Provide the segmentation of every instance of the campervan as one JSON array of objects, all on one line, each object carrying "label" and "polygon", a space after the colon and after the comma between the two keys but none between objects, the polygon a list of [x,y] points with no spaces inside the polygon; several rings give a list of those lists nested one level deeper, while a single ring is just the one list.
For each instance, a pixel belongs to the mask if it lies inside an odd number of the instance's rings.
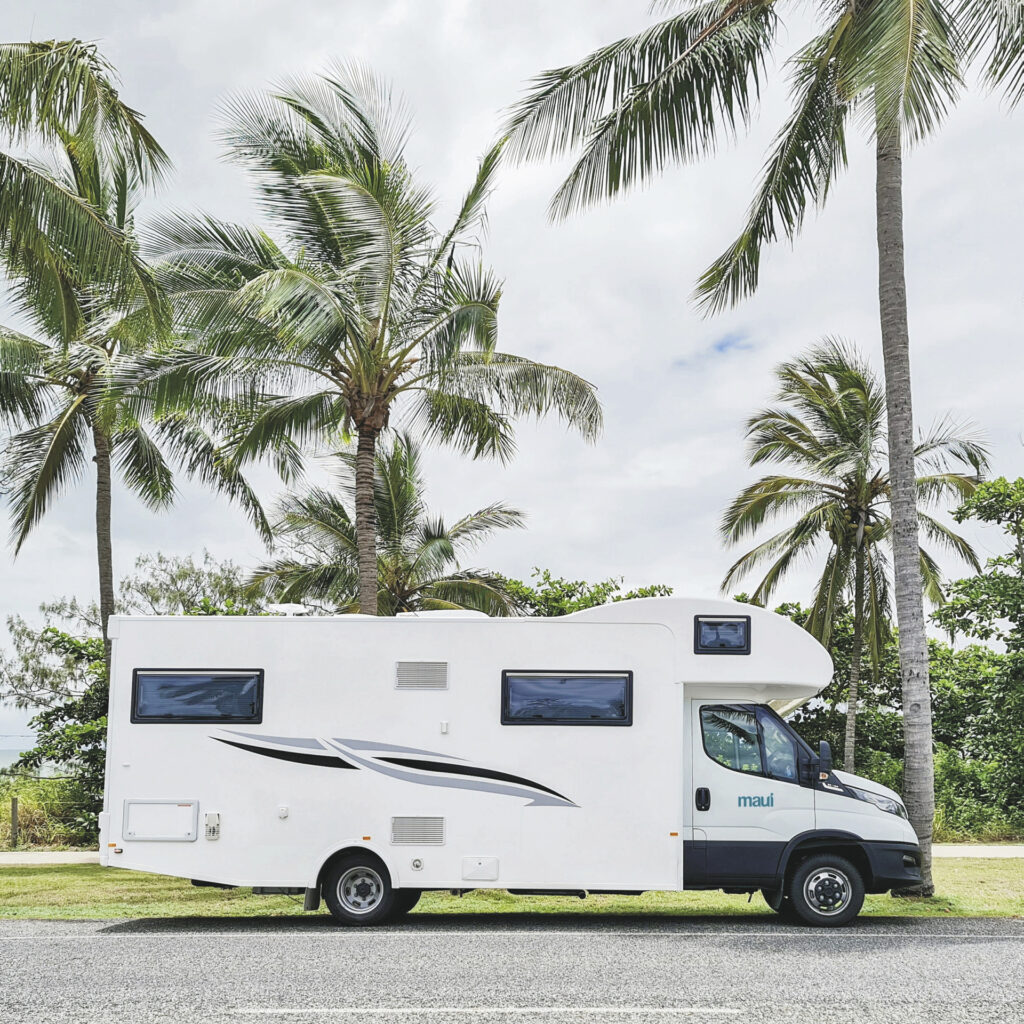
[{"label": "campervan", "polygon": [[300,894],[308,911],[325,902],[339,923],[377,925],[410,911],[424,890],[505,889],[515,893],[593,894],[695,889],[762,894],[774,911],[810,925],[842,925],[856,917],[865,895],[919,882],[920,849],[900,796],[880,784],[833,769],[827,743],[812,751],[784,717],[824,689],[834,672],[827,652],[798,624],[763,609],[718,599],[658,598],[617,602],[558,618],[491,618],[468,612],[429,612],[388,618],[363,616],[114,617],[109,624],[113,640],[105,799],[100,821],[102,865],[187,878],[198,884]]}]

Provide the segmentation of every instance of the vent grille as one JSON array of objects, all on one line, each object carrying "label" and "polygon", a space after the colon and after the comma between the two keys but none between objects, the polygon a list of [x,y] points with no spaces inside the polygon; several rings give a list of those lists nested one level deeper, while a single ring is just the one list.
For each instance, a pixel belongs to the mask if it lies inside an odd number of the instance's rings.
[{"label": "vent grille", "polygon": [[445,845],[445,819],[441,817],[392,817],[391,841],[392,845]]},{"label": "vent grille", "polygon": [[205,839],[209,841],[217,841],[220,837],[220,813],[208,813],[205,815],[204,828]]},{"label": "vent grille", "polygon": [[407,690],[448,689],[448,662],[418,661],[401,661],[396,664],[396,689]]}]

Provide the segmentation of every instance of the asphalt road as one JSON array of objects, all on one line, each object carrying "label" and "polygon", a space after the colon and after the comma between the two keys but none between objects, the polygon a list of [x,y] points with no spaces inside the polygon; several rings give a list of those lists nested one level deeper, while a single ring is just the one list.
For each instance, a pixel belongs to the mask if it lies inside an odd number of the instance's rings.
[{"label": "asphalt road", "polygon": [[416,917],[400,927],[370,931],[338,929],[324,915],[300,920],[178,920],[98,922],[0,921],[0,1021],[93,1024],[152,1022],[239,1024],[268,1021],[360,1024],[494,1024],[599,1021],[611,1024],[666,1024],[673,1021],[826,1022],[1024,1022],[1024,921],[936,919],[877,919],[837,931],[806,930],[769,919],[560,918],[520,916]]}]

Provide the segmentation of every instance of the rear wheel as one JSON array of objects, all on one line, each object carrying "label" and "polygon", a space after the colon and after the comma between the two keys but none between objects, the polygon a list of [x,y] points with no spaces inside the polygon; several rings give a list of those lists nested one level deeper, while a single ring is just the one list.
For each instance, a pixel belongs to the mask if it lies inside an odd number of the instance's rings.
[{"label": "rear wheel", "polygon": [[409,889],[403,888],[395,890],[395,902],[392,916],[397,917],[402,916],[408,913],[415,907],[422,895],[422,891],[417,889]]},{"label": "rear wheel", "polygon": [[381,861],[369,854],[353,854],[338,860],[326,870],[323,881],[323,894],[331,914],[339,923],[358,926],[369,926],[384,923],[396,912],[397,891],[392,888],[389,874]]},{"label": "rear wheel", "polygon": [[794,871],[787,886],[785,903],[790,903],[796,918],[806,924],[827,927],[843,926],[853,920],[863,905],[865,890],[863,881],[857,868],[845,858],[831,854],[817,854],[801,862]]}]

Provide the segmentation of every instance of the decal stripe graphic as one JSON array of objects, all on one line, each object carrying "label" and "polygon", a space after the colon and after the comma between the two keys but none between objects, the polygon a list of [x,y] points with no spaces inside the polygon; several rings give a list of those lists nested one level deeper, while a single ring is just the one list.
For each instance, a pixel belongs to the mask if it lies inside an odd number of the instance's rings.
[{"label": "decal stripe graphic", "polygon": [[311,765],[337,768],[358,770],[355,765],[351,764],[344,760],[338,755],[325,755],[308,754],[292,751],[262,747],[233,741],[216,737],[212,737],[219,742],[251,752],[272,758]]},{"label": "decal stripe graphic", "polygon": [[447,758],[453,760],[464,760],[448,754],[416,748],[376,742],[351,739],[334,738],[334,742],[355,750],[366,751],[385,751],[395,753],[407,753],[425,755],[433,757]]},{"label": "decal stripe graphic", "polygon": [[569,802],[567,798],[558,792],[530,780],[507,773],[466,765],[454,766],[448,763],[432,762],[406,758],[380,757],[379,760],[400,766],[433,772],[471,776],[516,784],[535,789]]}]

